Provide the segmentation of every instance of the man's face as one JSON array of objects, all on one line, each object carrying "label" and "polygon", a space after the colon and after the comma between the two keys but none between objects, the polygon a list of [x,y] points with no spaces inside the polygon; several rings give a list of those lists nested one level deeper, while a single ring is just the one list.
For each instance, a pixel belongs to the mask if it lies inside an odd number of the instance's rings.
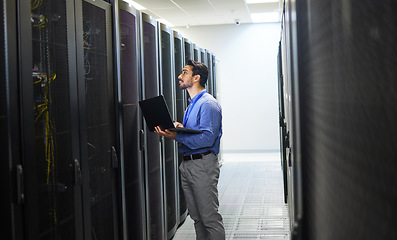
[{"label": "man's face", "polygon": [[193,66],[187,65],[182,69],[182,70],[181,74],[178,76],[179,82],[179,88],[183,90],[193,86],[193,70],[192,72]]}]

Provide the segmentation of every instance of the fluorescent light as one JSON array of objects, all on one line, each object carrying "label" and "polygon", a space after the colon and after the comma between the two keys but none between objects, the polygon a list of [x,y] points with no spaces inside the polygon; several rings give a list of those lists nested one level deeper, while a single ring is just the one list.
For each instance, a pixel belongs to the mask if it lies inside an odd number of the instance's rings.
[{"label": "fluorescent light", "polygon": [[162,19],[155,19],[158,21],[168,26],[169,27],[173,27],[174,25],[167,21],[168,20]]},{"label": "fluorescent light", "polygon": [[254,23],[269,22],[278,22],[280,21],[279,16],[281,15],[277,12],[272,12],[268,13],[251,13],[251,18]]},{"label": "fluorescent light", "polygon": [[123,0],[123,1],[128,3],[138,10],[140,11],[141,10],[146,10],[146,8],[139,4],[134,1],[130,0]]},{"label": "fluorescent light", "polygon": [[246,3],[249,4],[264,3],[272,3],[279,2],[279,0],[246,0]]}]

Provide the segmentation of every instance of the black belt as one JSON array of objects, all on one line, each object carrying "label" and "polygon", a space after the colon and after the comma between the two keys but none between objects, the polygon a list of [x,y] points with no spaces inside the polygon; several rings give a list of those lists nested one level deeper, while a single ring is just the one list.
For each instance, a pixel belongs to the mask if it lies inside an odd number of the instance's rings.
[{"label": "black belt", "polygon": [[209,154],[213,152],[210,151],[206,151],[208,152],[195,154],[189,155],[185,155],[184,154],[183,159],[187,161],[189,160],[200,159],[204,156]]}]

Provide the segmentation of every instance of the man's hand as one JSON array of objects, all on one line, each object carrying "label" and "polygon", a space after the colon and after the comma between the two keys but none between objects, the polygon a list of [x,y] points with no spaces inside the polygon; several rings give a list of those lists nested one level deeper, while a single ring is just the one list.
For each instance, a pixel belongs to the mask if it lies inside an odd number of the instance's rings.
[{"label": "man's hand", "polygon": [[175,139],[175,137],[177,133],[177,132],[166,130],[163,131],[159,126],[156,126],[154,132],[159,135],[162,136],[173,139]]},{"label": "man's hand", "polygon": [[174,126],[177,127],[182,127],[183,128],[184,127],[182,123],[178,122],[174,122]]}]

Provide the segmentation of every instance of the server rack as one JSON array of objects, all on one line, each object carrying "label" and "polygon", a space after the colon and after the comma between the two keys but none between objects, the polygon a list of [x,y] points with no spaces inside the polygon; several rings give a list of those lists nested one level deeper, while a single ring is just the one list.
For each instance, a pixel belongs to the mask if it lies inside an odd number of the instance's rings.
[{"label": "server rack", "polygon": [[[80,1],[34,1],[20,0],[18,9],[19,23],[19,64],[20,96],[22,120],[21,125],[23,136],[22,144],[23,151],[22,162],[24,186],[24,206],[25,224],[23,228],[25,237],[29,239],[52,239],[63,238],[72,239],[93,238],[97,235],[118,239],[117,213],[115,178],[115,172],[112,165],[115,153],[114,105],[113,92],[112,63],[110,24],[110,5],[104,2]],[[89,21],[92,28],[87,27]]]},{"label": "server rack", "polygon": [[[163,149],[164,143],[162,138],[155,134],[148,131],[145,125],[145,143],[146,183],[147,222],[148,230],[147,237],[151,239],[166,239],[166,222],[164,204],[165,199],[164,197],[165,181],[164,174]],[[149,15],[142,13],[142,29],[143,57],[142,66],[143,82],[142,80],[143,99],[151,98],[160,95],[159,74],[159,69],[158,64],[159,60],[158,41],[158,36],[157,21],[151,18]]]},{"label": "server rack", "polygon": [[278,90],[279,100],[278,98],[279,104],[279,123],[280,145],[280,150],[281,166],[283,173],[284,200],[286,204],[288,201],[288,169],[286,152],[287,150],[289,141],[286,129],[285,117],[284,102],[284,87],[282,61],[283,63],[282,55],[281,42],[280,40],[278,51],[277,61],[278,71]]},{"label": "server rack", "polygon": [[200,62],[201,60],[201,54],[199,46],[195,44],[193,44],[193,58],[192,60]]},{"label": "server rack", "polygon": [[183,49],[185,54],[183,55],[185,56],[184,60],[184,64],[185,64],[189,61],[187,60],[194,60],[193,44],[186,38],[184,38],[184,49]]},{"label": "server rack", "polygon": [[297,90],[298,77],[297,74],[297,51],[296,46],[292,47],[296,42],[296,21],[294,21],[296,10],[296,6],[294,3],[285,1],[284,6],[282,40],[282,46],[281,50],[283,62],[282,67],[283,71],[284,87],[283,85],[285,111],[284,113],[285,121],[284,130],[286,134],[284,138],[285,152],[285,167],[286,177],[284,177],[287,197],[283,200],[287,200],[289,208],[290,224],[291,231],[294,238],[299,238],[300,231],[302,221],[303,211],[302,185],[300,173],[301,173],[301,159],[297,157],[301,155],[300,150],[300,141],[298,141],[301,133],[300,129],[299,104],[299,94]]},{"label": "server rack", "polygon": [[17,76],[18,68],[17,55],[18,47],[17,28],[16,2],[12,0],[2,0],[0,3],[0,64],[0,143],[1,141],[0,151],[2,154],[2,163],[0,173],[0,181],[3,187],[2,196],[0,204],[0,210],[2,214],[3,223],[0,229],[5,239],[23,239],[23,228],[24,224],[23,213],[23,190],[21,156],[20,122],[18,86]]},{"label": "server rack", "polygon": [[213,77],[212,70],[213,72],[212,59],[212,53],[207,50],[205,52],[205,59],[206,59],[205,63],[208,69],[208,74],[207,87],[206,87],[208,92],[212,95],[214,96],[214,86]]},{"label": "server rack", "polygon": [[124,234],[127,239],[147,239],[146,230],[146,214],[144,176],[143,153],[143,146],[141,146],[141,138],[142,134],[141,129],[141,114],[139,110],[138,103],[140,96],[141,83],[140,78],[140,62],[139,53],[140,39],[138,35],[140,20],[138,11],[124,1],[119,0],[118,3],[119,24],[116,25],[115,29],[119,28],[119,37],[117,43],[119,45],[120,59],[120,70],[121,88],[120,111],[122,115],[122,150],[120,154],[124,159],[119,163],[123,164],[122,170],[124,182],[123,186],[125,190],[123,211],[126,215],[123,217],[124,225]]},{"label": "server rack", "polygon": [[[317,4],[310,1],[285,1],[285,13],[282,33],[284,65],[284,85],[285,93],[289,98],[284,100],[287,125],[290,132],[290,158],[293,195],[293,218],[292,239],[397,239],[397,232],[393,225],[397,216],[395,182],[397,165],[395,159],[397,109],[396,104],[396,83],[394,79],[397,74],[395,57],[397,34],[395,26],[396,20],[394,13],[397,9],[395,2],[391,1],[376,2],[364,1],[359,8],[351,8],[355,1],[327,1]],[[346,19],[347,11],[350,17]]]},{"label": "server rack", "polygon": [[217,86],[216,69],[217,71],[216,66],[216,58],[214,54],[211,55],[212,62],[211,60],[212,64],[212,72],[211,76],[212,74],[213,90],[213,94],[214,98],[217,98],[218,97]]},{"label": "server rack", "polygon": [[206,50],[203,48],[199,48],[200,59],[202,63],[203,63],[207,66],[208,65],[206,55]]},{"label": "server rack", "polygon": [[[21,90],[20,94],[22,119],[23,143],[24,194],[25,226],[24,231],[26,237],[34,239],[56,238],[62,235],[71,240],[83,235],[81,224],[82,217],[80,213],[82,208],[81,195],[81,187],[74,177],[77,165],[75,159],[79,160],[78,145],[72,144],[78,137],[78,133],[73,130],[75,126],[73,121],[77,120],[72,117],[73,108],[72,101],[76,99],[76,93],[72,94],[76,76],[75,64],[70,63],[76,59],[74,37],[76,33],[74,27],[74,10],[73,5],[65,1],[52,2],[28,1],[21,1],[19,8],[19,22],[20,60],[19,65]],[[73,39],[68,37],[73,35]]]},{"label": "server rack", "polygon": [[118,239],[119,235],[117,200],[118,159],[116,147],[115,91],[113,77],[113,66],[111,22],[111,5],[103,1],[88,0],[76,5],[76,16],[82,16],[81,26],[77,24],[77,35],[83,43],[77,44],[78,59],[78,89],[80,106],[80,129],[81,155],[84,161],[81,162],[83,179],[84,219],[85,235],[88,239],[98,237]]},{"label": "server rack", "polygon": [[[189,60],[195,60],[195,55],[194,44],[187,39],[184,39],[184,44],[185,60],[184,64],[186,65]],[[188,95],[187,91],[183,91],[185,92],[185,98],[186,96],[185,103],[185,109],[188,105],[189,93]],[[182,120],[181,122],[183,122]],[[197,57],[197,54],[196,55]]]},{"label": "server rack", "polygon": [[[165,191],[167,227],[167,239],[171,239],[175,233],[179,223],[179,200],[178,173],[177,150],[176,142],[172,139],[164,138],[164,144],[165,184],[166,186]],[[159,42],[160,58],[161,60],[159,64],[160,68],[161,89],[171,115],[172,119],[176,119],[176,90],[174,66],[174,41],[173,32],[170,28],[163,24],[159,24]]]},{"label": "server rack", "polygon": [[[184,66],[185,62],[185,46],[188,42],[187,39],[184,40],[181,34],[175,31],[174,32],[174,47],[175,57],[174,55],[175,68],[174,70],[176,74],[175,79],[176,82],[179,86],[179,82],[177,78],[180,74]],[[181,122],[182,124],[184,115],[185,108],[187,104],[187,97],[186,91],[179,89],[179,87],[175,87],[176,89],[176,116],[176,121]],[[179,194],[179,224],[183,223],[186,218],[188,213],[187,208],[185,197],[180,182],[178,182]],[[178,167],[182,163],[183,159],[183,155],[178,152],[177,156],[178,160]],[[178,179],[180,179],[180,174],[178,170]]]}]

